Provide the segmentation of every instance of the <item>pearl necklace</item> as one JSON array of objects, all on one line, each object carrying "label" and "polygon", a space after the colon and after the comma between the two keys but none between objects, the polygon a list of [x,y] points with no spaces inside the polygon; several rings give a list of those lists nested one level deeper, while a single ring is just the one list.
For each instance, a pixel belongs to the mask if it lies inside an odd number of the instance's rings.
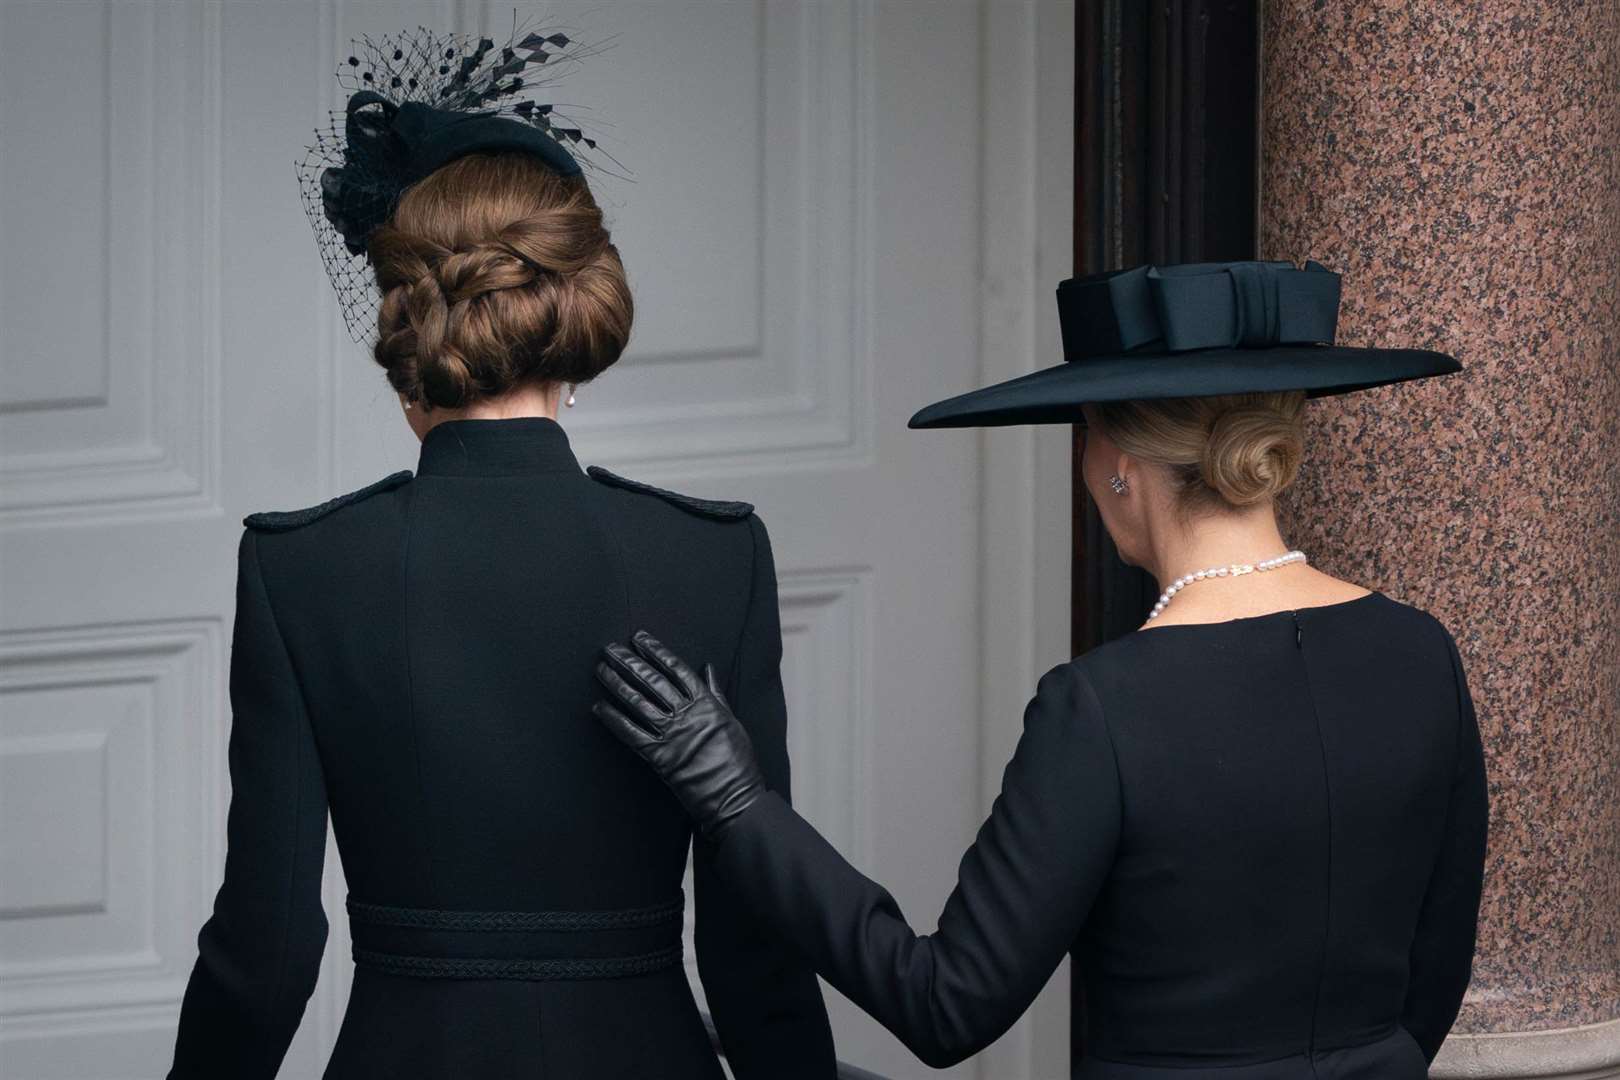
[{"label": "pearl necklace", "polygon": [[1283,555],[1254,564],[1234,563],[1193,572],[1172,582],[1161,595],[1148,617],[1155,618],[1179,591],[1195,581],[1213,577],[1238,576],[1252,572],[1272,570],[1291,563],[1308,561],[1304,551],[1294,549]]}]

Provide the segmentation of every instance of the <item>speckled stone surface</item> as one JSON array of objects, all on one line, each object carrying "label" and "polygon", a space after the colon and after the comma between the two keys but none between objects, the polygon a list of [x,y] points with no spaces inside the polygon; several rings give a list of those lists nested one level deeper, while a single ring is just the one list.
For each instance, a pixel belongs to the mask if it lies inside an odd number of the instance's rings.
[{"label": "speckled stone surface", "polygon": [[1430,346],[1458,355],[1467,369],[1458,375],[1313,402],[1306,464],[1297,489],[1284,499],[1284,536],[1328,570],[1434,612],[1458,638],[1486,741],[1494,807],[1476,975],[1456,1031],[1527,1031],[1598,1023],[1620,1016],[1620,303],[1620,6],[1611,0],[1266,0],[1261,250],[1266,258],[1315,258],[1346,275],[1339,341]]}]

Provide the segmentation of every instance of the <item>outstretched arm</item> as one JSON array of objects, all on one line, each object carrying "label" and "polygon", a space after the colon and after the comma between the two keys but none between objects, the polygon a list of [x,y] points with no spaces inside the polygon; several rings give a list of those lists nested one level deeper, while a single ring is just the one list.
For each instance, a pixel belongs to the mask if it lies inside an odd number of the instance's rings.
[{"label": "outstretched arm", "polygon": [[1025,728],[988,819],[960,864],[959,880],[932,935],[917,935],[887,891],[855,869],[763,782],[744,733],[711,678],[706,683],[654,640],[638,634],[633,649],[611,645],[599,674],[611,697],[597,709],[603,722],[659,772],[719,849],[718,864],[726,880],[775,931],[799,947],[829,981],[882,1023],[928,1064],[942,1067],[962,1060],[996,1039],[1023,1013],[1074,941],[1108,873],[1120,828],[1120,793],[1112,743],[1095,694],[1077,665],[1062,665],[1044,676],[1025,714]]},{"label": "outstretched arm", "polygon": [[324,855],[327,808],[323,777],[299,686],[275,620],[258,562],[255,533],[248,531],[241,541],[230,681],[233,720],[229,750],[232,795],[227,827],[228,847],[224,879],[215,899],[214,912],[199,934],[199,955],[184,996],[171,1078],[274,1078],[316,981],[328,926],[319,896]]}]

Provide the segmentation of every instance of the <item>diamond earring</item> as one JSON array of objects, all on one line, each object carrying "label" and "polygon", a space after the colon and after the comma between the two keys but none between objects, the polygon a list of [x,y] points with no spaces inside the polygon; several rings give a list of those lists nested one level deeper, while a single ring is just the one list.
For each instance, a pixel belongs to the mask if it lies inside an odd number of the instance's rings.
[{"label": "diamond earring", "polygon": [[1128,481],[1117,474],[1113,474],[1109,478],[1110,485],[1115,494],[1122,494],[1128,489]]}]

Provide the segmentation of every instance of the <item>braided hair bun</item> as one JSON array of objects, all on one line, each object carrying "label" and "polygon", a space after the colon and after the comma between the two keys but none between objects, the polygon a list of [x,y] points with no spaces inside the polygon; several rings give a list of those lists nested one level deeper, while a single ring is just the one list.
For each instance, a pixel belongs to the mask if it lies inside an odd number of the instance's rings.
[{"label": "braided hair bun", "polygon": [[586,383],[615,362],[627,345],[634,307],[620,258],[583,176],[561,177],[527,153],[501,152],[469,154],[450,162],[405,191],[390,221],[373,234],[367,246],[382,296],[374,357],[397,392],[428,407],[461,407],[480,398],[499,396],[524,384]]}]

